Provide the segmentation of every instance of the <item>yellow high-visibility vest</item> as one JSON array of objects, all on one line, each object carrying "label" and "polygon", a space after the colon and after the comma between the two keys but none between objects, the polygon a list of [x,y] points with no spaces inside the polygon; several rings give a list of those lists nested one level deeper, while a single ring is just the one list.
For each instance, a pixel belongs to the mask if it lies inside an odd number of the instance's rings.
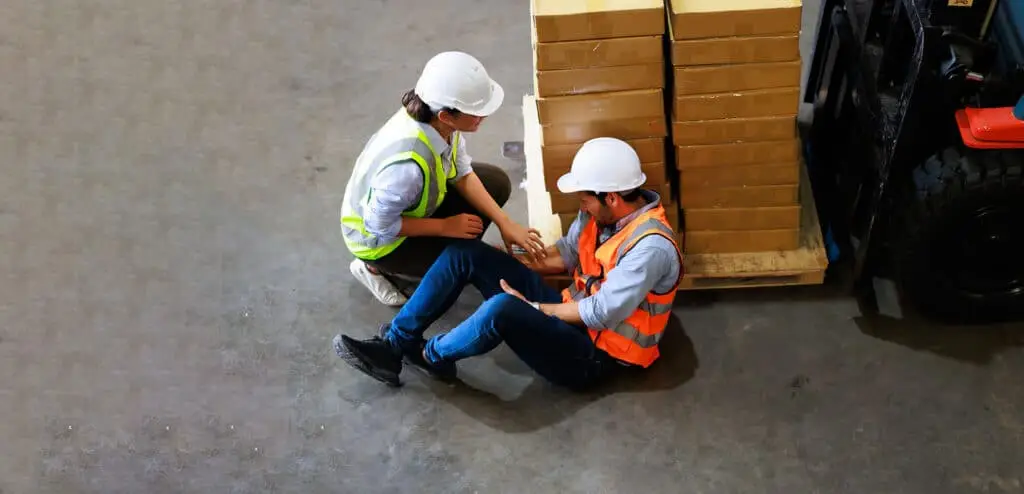
[{"label": "yellow high-visibility vest", "polygon": [[442,203],[447,191],[447,181],[456,176],[456,155],[460,133],[455,131],[452,141],[451,169],[446,173],[442,159],[430,143],[429,139],[419,123],[409,116],[404,108],[400,108],[368,142],[359,156],[345,191],[341,209],[341,227],[346,246],[358,258],[366,260],[376,260],[394,251],[407,237],[400,237],[388,243],[384,243],[365,229],[363,218],[373,191],[371,185],[373,177],[382,170],[395,163],[412,159],[419,165],[424,180],[420,200],[415,207],[402,213],[404,217],[417,218],[430,217]]}]

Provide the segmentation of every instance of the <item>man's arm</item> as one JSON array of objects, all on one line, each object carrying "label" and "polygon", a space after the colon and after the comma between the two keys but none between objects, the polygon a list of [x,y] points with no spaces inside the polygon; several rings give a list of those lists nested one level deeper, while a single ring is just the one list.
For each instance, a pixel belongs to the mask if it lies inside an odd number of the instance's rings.
[{"label": "man's arm", "polygon": [[650,235],[639,241],[607,275],[598,292],[581,300],[577,309],[580,320],[589,328],[598,329],[614,328],[636,310],[649,292],[653,290],[666,291],[673,287],[681,269],[674,246],[669,240],[658,235]]}]

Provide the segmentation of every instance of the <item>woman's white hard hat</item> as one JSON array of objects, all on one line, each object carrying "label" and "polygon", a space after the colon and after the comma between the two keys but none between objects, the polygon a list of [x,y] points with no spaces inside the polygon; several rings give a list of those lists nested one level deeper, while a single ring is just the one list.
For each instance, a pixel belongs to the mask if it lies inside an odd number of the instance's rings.
[{"label": "woman's white hard hat", "polygon": [[450,51],[437,54],[427,62],[413,91],[435,112],[447,108],[453,108],[470,115],[482,117],[491,115],[501,106],[504,96],[504,89],[489,76],[482,64],[474,57],[464,52]]},{"label": "woman's white hard hat", "polygon": [[571,193],[584,191],[599,192],[626,192],[641,187],[646,181],[646,175],[642,172],[640,160],[634,148],[622,140],[608,137],[598,137],[585,142],[575,155],[569,172],[558,179],[557,186],[562,193]]}]

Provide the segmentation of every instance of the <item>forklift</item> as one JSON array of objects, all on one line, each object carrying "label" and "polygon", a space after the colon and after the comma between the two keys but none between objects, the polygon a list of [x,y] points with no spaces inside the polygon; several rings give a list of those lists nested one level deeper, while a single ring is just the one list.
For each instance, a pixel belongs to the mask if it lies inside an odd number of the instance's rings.
[{"label": "forklift", "polygon": [[1024,0],[824,0],[803,102],[813,105],[813,121],[805,133],[805,154],[824,233],[834,244],[837,253],[829,270],[842,265],[864,307],[877,310],[876,289],[878,280],[891,280],[898,289],[900,302],[926,318],[946,324],[979,324],[1024,320]]}]

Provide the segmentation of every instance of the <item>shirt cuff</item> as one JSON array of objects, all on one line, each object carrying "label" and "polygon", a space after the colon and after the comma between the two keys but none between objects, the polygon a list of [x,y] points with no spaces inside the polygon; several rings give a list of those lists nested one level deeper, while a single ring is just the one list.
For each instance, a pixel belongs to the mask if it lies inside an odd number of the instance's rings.
[{"label": "shirt cuff", "polygon": [[578,309],[581,320],[587,328],[596,329],[605,329],[606,324],[598,317],[598,313],[600,304],[596,296],[589,296],[578,302]]}]

